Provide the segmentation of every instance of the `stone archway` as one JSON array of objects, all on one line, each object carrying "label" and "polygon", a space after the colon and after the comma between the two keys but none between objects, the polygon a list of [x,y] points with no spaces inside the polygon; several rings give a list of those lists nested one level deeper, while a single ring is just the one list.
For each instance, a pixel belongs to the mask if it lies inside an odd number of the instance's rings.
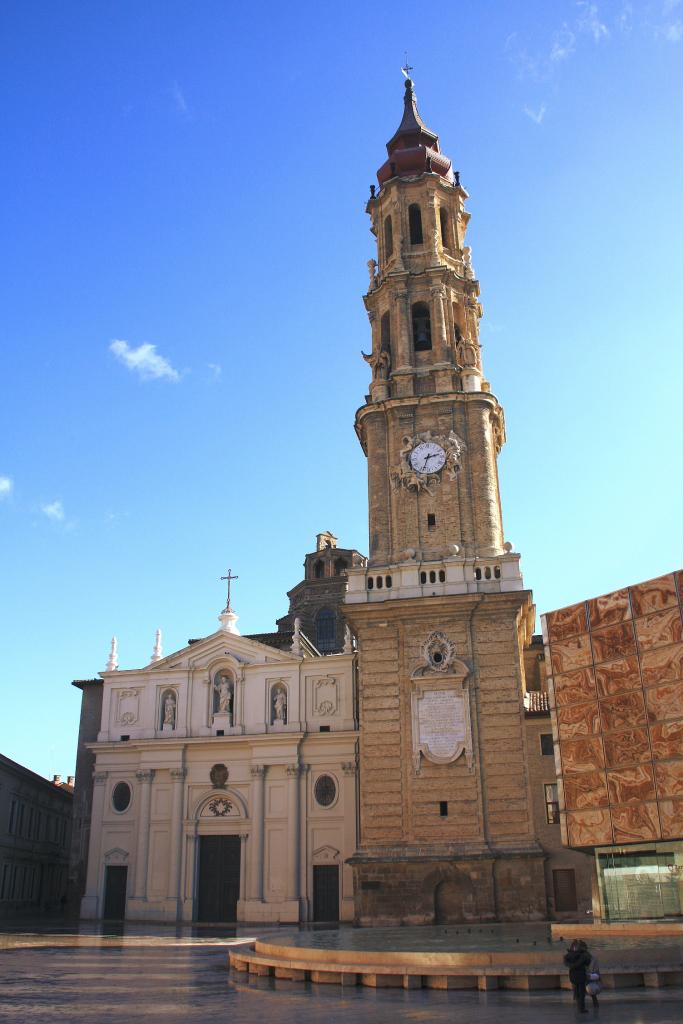
[{"label": "stone archway", "polygon": [[434,889],[434,916],[435,924],[445,924],[466,923],[480,920],[480,914],[478,904],[476,889],[472,879],[460,871],[455,871],[451,876],[439,882]]}]

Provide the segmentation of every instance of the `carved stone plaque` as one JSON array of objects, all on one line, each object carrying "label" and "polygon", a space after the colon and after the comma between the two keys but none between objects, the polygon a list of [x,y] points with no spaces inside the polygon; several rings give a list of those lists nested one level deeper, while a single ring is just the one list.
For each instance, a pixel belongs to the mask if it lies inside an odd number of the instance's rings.
[{"label": "carved stone plaque", "polygon": [[454,680],[451,685],[430,686],[427,682],[416,687],[412,694],[412,722],[413,756],[415,771],[419,773],[421,756],[436,764],[447,764],[457,760],[465,751],[468,767],[472,768],[472,750],[468,694],[460,680]]}]

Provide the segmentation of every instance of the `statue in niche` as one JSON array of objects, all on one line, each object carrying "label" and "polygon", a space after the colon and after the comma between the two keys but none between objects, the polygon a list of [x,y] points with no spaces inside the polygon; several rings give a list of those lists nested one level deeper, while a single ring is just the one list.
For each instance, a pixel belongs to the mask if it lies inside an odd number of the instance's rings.
[{"label": "statue in niche", "polygon": [[232,725],[233,705],[233,684],[230,676],[226,674],[220,674],[214,683],[214,713],[227,714],[229,717],[229,724]]},{"label": "statue in niche", "polygon": [[272,724],[279,724],[283,725],[287,723],[287,695],[285,690],[278,687],[273,691],[272,702],[273,713],[272,718]]},{"label": "statue in niche", "polygon": [[468,339],[462,339],[458,345],[457,352],[457,356],[460,366],[465,367],[477,367],[478,363],[476,346]]},{"label": "statue in niche", "polygon": [[176,709],[176,702],[175,695],[171,692],[167,692],[164,699],[163,706],[163,726],[175,727]]}]

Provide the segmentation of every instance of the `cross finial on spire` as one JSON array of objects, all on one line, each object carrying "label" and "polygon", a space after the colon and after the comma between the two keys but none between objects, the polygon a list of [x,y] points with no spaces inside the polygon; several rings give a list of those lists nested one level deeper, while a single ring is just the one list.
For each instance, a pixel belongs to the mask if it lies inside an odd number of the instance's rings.
[{"label": "cross finial on spire", "polygon": [[220,581],[227,581],[228,586],[227,589],[227,601],[225,611],[231,611],[231,584],[233,580],[236,580],[240,577],[236,576],[233,576],[229,568],[227,576],[222,576]]},{"label": "cross finial on spire", "polygon": [[410,73],[415,69],[409,65],[408,59],[408,55],[407,51],[404,51],[405,61],[405,65],[400,68],[406,79],[410,79]]}]

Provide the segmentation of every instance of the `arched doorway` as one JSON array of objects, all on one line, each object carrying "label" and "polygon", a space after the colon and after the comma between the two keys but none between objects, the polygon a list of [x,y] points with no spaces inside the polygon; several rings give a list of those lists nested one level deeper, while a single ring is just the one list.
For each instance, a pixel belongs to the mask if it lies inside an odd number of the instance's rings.
[{"label": "arched doorway", "polygon": [[236,922],[238,915],[238,901],[244,898],[244,842],[246,838],[243,823],[247,817],[246,806],[241,796],[226,786],[228,772],[225,765],[219,764],[212,768],[212,780],[215,788],[200,799],[195,813],[196,827],[196,843],[195,847],[196,881],[193,919],[204,922]]},{"label": "arched doorway", "polygon": [[440,882],[436,887],[434,893],[435,924],[447,924],[462,923],[479,920],[479,913],[475,887],[471,879],[460,872],[456,872],[453,876]]}]

